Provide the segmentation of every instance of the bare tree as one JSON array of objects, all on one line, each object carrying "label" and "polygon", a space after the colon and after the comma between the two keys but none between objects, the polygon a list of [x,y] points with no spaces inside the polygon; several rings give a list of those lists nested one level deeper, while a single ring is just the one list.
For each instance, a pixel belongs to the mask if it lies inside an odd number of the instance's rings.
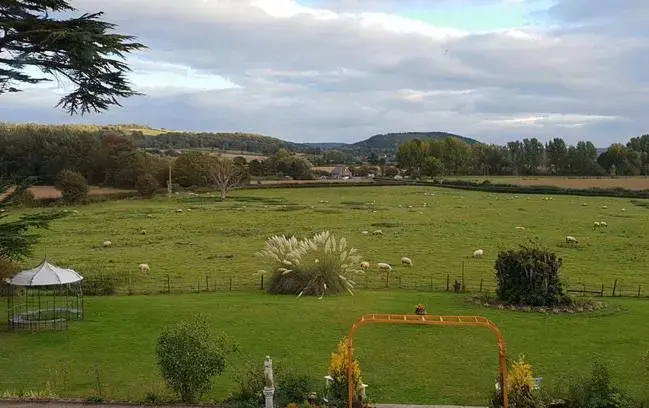
[{"label": "bare tree", "polygon": [[247,171],[244,167],[235,165],[233,161],[227,158],[221,157],[217,158],[215,157],[210,164],[209,169],[209,176],[211,184],[215,186],[219,191],[222,199],[226,199],[228,191],[234,187],[241,185],[246,182],[249,178]]}]

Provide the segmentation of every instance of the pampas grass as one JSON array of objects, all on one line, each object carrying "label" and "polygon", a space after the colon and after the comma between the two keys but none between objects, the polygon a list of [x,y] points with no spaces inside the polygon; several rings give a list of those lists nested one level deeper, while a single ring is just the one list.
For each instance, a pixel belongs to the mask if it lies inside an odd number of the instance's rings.
[{"label": "pampas grass", "polygon": [[[355,248],[348,248],[344,237],[337,240],[333,233],[324,230],[310,238],[299,240],[293,236],[272,236],[266,241],[265,248],[256,254],[269,262],[270,279],[266,289],[268,293],[322,296],[326,293],[338,294],[346,291],[353,294],[352,290],[354,286],[353,276],[364,272],[357,268],[362,259]],[[265,269],[261,273],[268,273]]]}]

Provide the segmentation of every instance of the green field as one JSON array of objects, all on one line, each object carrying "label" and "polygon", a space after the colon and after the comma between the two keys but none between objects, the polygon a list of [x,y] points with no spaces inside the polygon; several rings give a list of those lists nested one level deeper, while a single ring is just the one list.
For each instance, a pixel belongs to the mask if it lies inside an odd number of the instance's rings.
[{"label": "green field", "polygon": [[[56,263],[74,268],[87,277],[116,274],[130,277],[133,290],[165,291],[168,280],[174,289],[205,288],[205,281],[211,288],[228,289],[231,278],[233,289],[253,288],[260,283],[254,272],[266,267],[254,253],[263,248],[266,237],[275,234],[308,234],[327,229],[345,238],[370,262],[389,262],[395,267],[391,285],[423,289],[445,289],[448,274],[452,282],[464,273],[468,290],[477,290],[482,278],[485,288],[494,286],[493,266],[497,251],[536,239],[564,258],[563,277],[572,287],[584,284],[593,289],[605,285],[608,293],[616,278],[625,294],[637,293],[638,285],[649,294],[649,241],[646,236],[649,226],[648,200],[558,196],[549,201],[538,195],[507,195],[433,188],[400,186],[392,187],[294,188],[235,191],[225,203],[210,195],[108,202],[79,207],[78,213],[53,223],[50,231],[45,232],[29,263],[37,264],[45,254]],[[359,285],[377,288],[385,287],[384,277],[374,268],[359,280]],[[564,245],[565,235],[573,235],[581,241],[576,248]],[[398,264],[402,256],[413,258],[414,268],[405,268]],[[146,276],[141,276],[137,268],[140,263],[148,263],[152,271]],[[595,220],[607,220],[608,228],[594,231],[592,225]],[[482,260],[469,257],[477,247],[485,250]],[[361,232],[382,229],[384,236],[362,236]],[[104,240],[112,240],[112,248],[101,248]],[[525,226],[525,231],[516,230],[516,226]]]},{"label": "green field", "polygon": [[[319,392],[331,352],[356,318],[366,312],[412,313],[417,302],[426,303],[429,313],[479,315],[486,316],[500,326],[507,341],[510,360],[523,352],[534,365],[537,375],[544,377],[543,387],[552,388],[588,371],[592,358],[599,354],[610,366],[613,378],[637,397],[645,396],[647,376],[640,358],[648,347],[649,329],[646,323],[649,307],[645,300],[615,299],[604,311],[575,315],[547,315],[487,309],[467,303],[463,295],[402,292],[365,292],[354,296],[327,297],[323,300],[245,293],[94,297],[87,300],[87,320],[72,324],[66,332],[33,334],[0,332],[0,390],[41,390],[49,380],[61,395],[76,397],[95,395],[95,367],[99,367],[104,396],[109,399],[142,400],[149,390],[166,396],[157,369],[154,352],[156,338],[165,325],[189,317],[196,312],[205,313],[211,325],[239,343],[241,350],[224,376],[215,380],[215,389],[205,400],[221,400],[237,388],[232,375],[250,359],[256,359],[261,371],[264,355],[270,354],[281,371],[295,370],[313,376],[315,390]],[[356,338],[356,352],[372,397],[378,402],[461,404],[485,405],[497,370],[497,349],[494,335],[482,328],[456,328],[385,326],[361,327]]]}]

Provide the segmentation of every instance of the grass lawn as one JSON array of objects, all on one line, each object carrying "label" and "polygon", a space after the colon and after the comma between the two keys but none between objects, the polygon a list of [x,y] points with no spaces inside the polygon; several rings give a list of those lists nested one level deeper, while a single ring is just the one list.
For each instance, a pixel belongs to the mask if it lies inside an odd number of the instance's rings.
[{"label": "grass lawn", "polygon": [[[498,251],[535,239],[563,257],[562,277],[572,285],[587,284],[592,290],[604,283],[608,292],[617,278],[624,293],[636,293],[639,285],[648,292],[649,241],[646,236],[649,226],[648,200],[560,196],[545,201],[543,196],[495,194],[423,187],[385,187],[286,188],[236,191],[224,203],[210,195],[107,202],[78,207],[78,213],[53,223],[35,250],[28,264],[37,265],[46,253],[52,262],[74,268],[87,277],[104,274],[131,275],[132,287],[139,290],[164,290],[169,276],[172,287],[188,289],[209,283],[227,289],[231,278],[235,287],[252,287],[260,281],[253,274],[266,266],[253,254],[263,248],[266,237],[276,234],[310,234],[329,229],[339,237],[344,236],[370,263],[387,262],[395,266],[393,286],[401,279],[403,286],[422,289],[445,288],[448,273],[452,282],[464,272],[467,286],[475,291],[483,278],[486,287],[493,287],[493,264]],[[374,268],[359,282],[375,288],[383,287],[385,277]],[[579,238],[579,247],[569,247],[564,244],[566,234]],[[139,275],[137,265],[148,262],[152,271],[146,276]],[[399,260],[404,255],[414,260],[414,268],[401,267]],[[607,220],[608,229],[592,230],[594,220]],[[476,248],[484,248],[485,256],[480,259],[469,258]],[[382,229],[383,236],[362,235],[361,231]],[[111,249],[100,247],[105,240],[113,241]],[[515,226],[525,226],[524,232]]]},{"label": "grass lawn", "polygon": [[[429,313],[456,315],[482,315],[492,320],[501,328],[507,341],[510,360],[525,352],[546,387],[563,384],[571,378],[588,372],[593,357],[598,354],[609,363],[614,379],[639,398],[647,387],[648,378],[640,359],[648,348],[649,328],[646,323],[649,312],[649,302],[639,299],[613,299],[608,309],[590,314],[557,316],[487,309],[466,303],[464,296],[440,293],[379,292],[360,291],[356,296],[327,297],[323,300],[245,293],[94,297],[87,299],[87,320],[71,324],[68,331],[57,333],[12,333],[0,330],[0,390],[41,390],[49,380],[63,396],[84,397],[95,394],[95,367],[99,368],[104,395],[109,399],[142,400],[148,391],[163,393],[164,387],[157,372],[154,351],[157,336],[165,325],[187,318],[194,312],[204,313],[213,327],[239,343],[242,352],[234,357],[226,375],[215,380],[215,388],[207,399],[221,400],[236,388],[232,375],[247,359],[255,359],[262,370],[264,355],[271,355],[279,369],[292,369],[313,376],[318,392],[327,368],[330,354],[356,318],[365,313],[412,313],[417,302],[426,303]],[[368,391],[377,402],[460,404],[487,404],[487,393],[492,389],[497,367],[497,350],[495,338],[487,329],[385,326],[377,325],[360,328],[355,343]],[[5,314],[4,306],[0,306],[0,316]]]}]

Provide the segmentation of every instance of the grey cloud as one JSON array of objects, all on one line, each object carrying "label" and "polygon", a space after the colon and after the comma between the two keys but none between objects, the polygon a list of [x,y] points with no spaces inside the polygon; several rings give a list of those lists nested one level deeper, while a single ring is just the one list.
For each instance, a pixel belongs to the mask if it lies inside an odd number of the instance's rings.
[{"label": "grey cloud", "polygon": [[[176,129],[252,131],[294,140],[356,140],[387,131],[443,130],[475,137],[481,140],[504,142],[512,138],[532,136],[546,139],[560,134],[571,141],[587,137],[600,146],[647,131],[648,121],[642,107],[649,103],[649,47],[632,32],[614,39],[603,30],[567,29],[567,24],[539,38],[494,33],[461,37],[395,33],[376,26],[363,28],[354,19],[319,20],[306,15],[286,19],[270,17],[258,8],[246,8],[243,0],[180,3],[169,0],[119,0],[84,0],[83,5],[88,10],[105,9],[107,18],[118,23],[121,31],[140,36],[151,48],[139,57],[147,59],[134,65],[135,69],[152,69],[161,63],[182,64],[203,72],[221,75],[240,85],[241,89],[175,94],[156,93],[125,102],[125,108],[84,119],[102,122],[144,122],[149,125]],[[620,116],[620,122],[585,122],[582,127],[565,128],[559,120],[536,127],[508,126],[487,121],[496,117],[534,116],[547,113],[608,116]],[[5,108],[5,96],[0,96],[0,117],[18,120],[28,116],[42,120],[70,121],[69,116],[51,112],[52,108],[34,102],[32,94],[10,96],[24,102],[11,109]],[[609,1],[589,0],[588,15],[579,14],[579,1],[563,0],[547,14],[567,23],[605,22],[597,17]],[[363,1],[365,11],[397,5],[412,7],[430,5],[430,1]],[[352,1],[338,7],[355,7]]]}]

